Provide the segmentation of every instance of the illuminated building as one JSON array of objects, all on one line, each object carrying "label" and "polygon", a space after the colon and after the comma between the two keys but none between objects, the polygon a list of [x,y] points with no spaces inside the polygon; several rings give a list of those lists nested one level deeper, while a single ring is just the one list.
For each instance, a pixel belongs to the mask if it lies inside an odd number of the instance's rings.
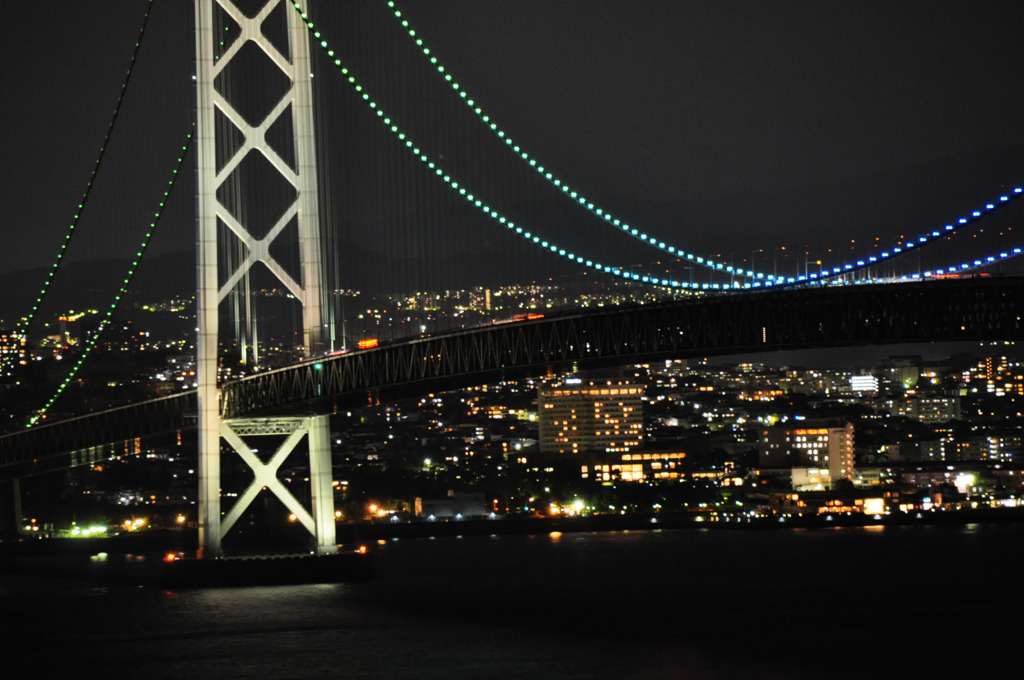
[{"label": "illuminated building", "polygon": [[889,508],[899,503],[898,492],[873,490],[817,490],[798,493],[776,493],[771,496],[771,506],[776,514],[784,516],[826,516],[860,514],[871,515],[888,514]]},{"label": "illuminated building", "polygon": [[1019,362],[1013,361],[1004,356],[994,357],[985,357],[981,362],[964,373],[962,379],[965,386],[972,394],[983,391],[998,397],[1024,395],[1024,369]]},{"label": "illuminated building", "polygon": [[12,364],[19,362],[23,362],[26,354],[26,339],[24,335],[4,330],[0,330],[0,359],[5,366],[9,369]]},{"label": "illuminated building", "polygon": [[814,484],[828,484],[840,479],[852,479],[854,474],[853,429],[852,424],[841,425],[832,421],[806,420],[793,425],[777,426],[763,429],[761,433],[759,460],[760,466],[768,468],[810,468],[816,472],[806,475],[806,483],[810,484],[810,478],[814,477]]},{"label": "illuminated building", "polygon": [[920,356],[916,355],[891,357],[880,363],[879,370],[889,385],[906,390],[913,389],[919,385],[921,371],[920,366],[922,362]]},{"label": "illuminated building", "polygon": [[622,454],[617,462],[597,463],[581,466],[581,475],[583,479],[591,479],[603,482],[619,481],[628,482],[642,482],[649,481],[660,482],[681,480],[687,478],[687,474],[683,471],[682,462],[686,457],[686,452],[645,452],[643,453]]},{"label": "illuminated building", "polygon": [[956,397],[924,397],[913,396],[887,402],[892,416],[901,416],[917,420],[923,423],[942,423],[952,420],[958,420],[962,418],[960,399]]},{"label": "illuminated building", "polygon": [[990,460],[1006,462],[1010,462],[1020,458],[1020,454],[1024,440],[1020,434],[1015,432],[1009,432],[1004,434],[987,436],[988,448],[988,454],[986,458]]},{"label": "illuminated building", "polygon": [[849,378],[850,390],[854,392],[878,392],[879,383],[876,377],[869,375],[854,375]]},{"label": "illuminated building", "polygon": [[791,470],[791,488],[795,490],[822,490],[828,488],[831,482],[831,476],[828,468],[793,467]]},{"label": "illuminated building", "polygon": [[916,442],[914,455],[908,455],[906,459],[927,462],[998,461],[1009,463],[1019,459],[1022,446],[1022,436],[1016,432],[998,433],[960,437],[950,431],[936,438],[923,439]]},{"label": "illuminated building", "polygon": [[643,433],[642,401],[644,389],[643,385],[612,380],[583,383],[581,379],[568,379],[563,382],[540,387],[538,407],[540,451],[547,454],[614,454],[629,453],[641,445]]}]

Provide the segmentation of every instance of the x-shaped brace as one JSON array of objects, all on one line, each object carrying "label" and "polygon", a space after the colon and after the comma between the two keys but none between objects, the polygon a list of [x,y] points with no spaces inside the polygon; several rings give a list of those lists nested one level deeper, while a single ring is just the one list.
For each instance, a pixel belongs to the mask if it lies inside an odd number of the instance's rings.
[{"label": "x-shaped brace", "polygon": [[311,534],[316,535],[316,528],[313,518],[277,477],[277,472],[284,461],[306,433],[306,428],[299,426],[281,444],[267,463],[263,463],[241,437],[231,427],[229,422],[221,422],[221,436],[227,441],[254,473],[254,480],[234,504],[221,523],[220,538],[224,538],[228,532],[263,489],[267,489],[281,500]]}]

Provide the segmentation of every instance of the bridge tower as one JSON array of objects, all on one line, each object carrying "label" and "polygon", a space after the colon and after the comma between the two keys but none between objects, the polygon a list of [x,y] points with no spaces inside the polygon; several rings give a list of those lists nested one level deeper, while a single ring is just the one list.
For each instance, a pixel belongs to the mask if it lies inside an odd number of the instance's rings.
[{"label": "bridge tower", "polygon": [[[298,417],[223,419],[218,388],[219,317],[228,297],[247,311],[242,336],[254,345],[255,319],[248,278],[255,267],[264,266],[288,293],[301,302],[303,352],[307,358],[323,352],[323,291],[308,30],[290,4],[281,0],[238,2],[234,0],[196,0],[196,45],[198,141],[197,271],[198,285],[197,369],[199,434],[199,557],[223,556],[222,539],[260,493],[272,492],[315,538],[318,554],[337,552],[328,417],[314,414]],[[311,509],[307,510],[277,478],[278,468],[304,437],[308,442]],[[221,443],[238,454],[254,475],[251,483],[226,514],[221,509]],[[269,435],[285,438],[270,459],[261,458],[246,439]],[[272,206],[245,198],[264,194],[272,184],[286,199]],[[298,254],[299,272],[277,256],[280,241],[291,239],[285,249]]]}]

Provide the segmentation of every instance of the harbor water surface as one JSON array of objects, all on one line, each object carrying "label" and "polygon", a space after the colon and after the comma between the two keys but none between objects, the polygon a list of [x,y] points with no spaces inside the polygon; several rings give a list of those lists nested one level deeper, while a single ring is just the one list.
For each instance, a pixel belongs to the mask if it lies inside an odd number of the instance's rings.
[{"label": "harbor water surface", "polygon": [[1,636],[9,677],[136,678],[539,678],[547,679],[698,678],[1010,677],[1019,670],[1020,620],[1024,595],[1020,574],[1024,526],[1013,524],[758,530],[658,530],[402,539],[386,539],[370,544],[376,575],[371,581],[344,584],[171,590],[150,586],[109,585],[29,574],[0,574]]}]

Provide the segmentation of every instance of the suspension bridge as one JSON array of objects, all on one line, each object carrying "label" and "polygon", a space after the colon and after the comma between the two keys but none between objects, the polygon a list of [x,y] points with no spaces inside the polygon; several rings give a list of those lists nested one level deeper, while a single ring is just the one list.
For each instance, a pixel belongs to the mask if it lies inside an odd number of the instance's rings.
[{"label": "suspension bridge", "polygon": [[[195,429],[199,432],[201,542],[205,555],[220,556],[222,537],[263,487],[297,513],[323,554],[335,550],[327,425],[330,412],[400,396],[515,378],[670,358],[778,349],[930,341],[1010,341],[1020,339],[1023,282],[1016,273],[1020,185],[995,186],[985,198],[935,223],[858,243],[856,238],[799,247],[721,247],[701,252],[664,223],[644,225],[621,200],[606,205],[531,148],[456,77],[397,2],[362,2],[357,21],[317,16],[301,3],[197,1],[195,16],[195,119],[183,129],[145,228],[137,228],[125,275],[89,341],[52,396],[20,430],[0,437],[0,475],[7,479],[104,459],[115,442]],[[113,320],[165,212],[192,197],[175,187],[194,164],[198,208],[195,390],[57,421],[48,414]],[[516,285],[571,289],[576,308],[525,317],[433,315],[416,290],[452,291],[466,282],[487,293]],[[88,186],[30,311],[11,334],[25,343],[59,276],[70,241],[95,200],[92,183],[110,161],[106,151],[131,100],[135,66],[146,58],[146,35],[162,8],[148,2],[126,75]],[[303,507],[274,478],[276,468],[302,438],[310,448],[311,507]],[[224,444],[235,450],[253,470],[253,486],[226,513],[220,510],[219,467]],[[382,314],[352,314],[354,290],[388,289],[405,322],[381,333]],[[269,434],[287,439],[269,463],[257,459],[246,439]],[[241,359],[248,377],[228,381],[222,372],[225,346]],[[631,304],[586,306],[610,289]],[[267,359],[277,349],[298,359],[271,371]],[[342,103],[341,124],[324,111],[323,100]],[[371,335],[381,346],[356,350],[354,340]],[[475,240],[486,244],[483,256],[467,249]],[[359,38],[371,24],[374,46]]]}]

